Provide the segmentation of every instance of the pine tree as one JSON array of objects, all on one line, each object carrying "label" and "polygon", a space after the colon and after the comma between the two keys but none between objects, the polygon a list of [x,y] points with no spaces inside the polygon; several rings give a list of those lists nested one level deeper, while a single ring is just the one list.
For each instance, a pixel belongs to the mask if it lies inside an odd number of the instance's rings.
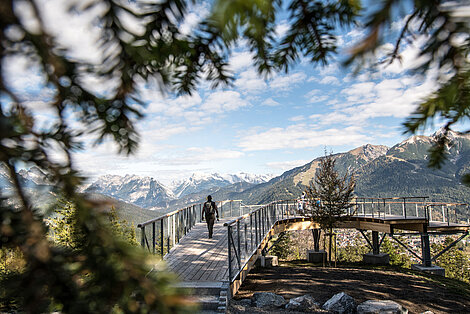
[{"label": "pine tree", "polygon": [[397,266],[404,268],[410,268],[411,264],[411,259],[410,257],[401,246],[389,240],[388,237],[385,237],[383,242],[381,246],[381,249],[383,253],[389,254],[389,257],[390,265]]},{"label": "pine tree", "polygon": [[290,235],[288,232],[284,232],[279,234],[277,239],[275,241],[277,242],[272,246],[271,250],[272,254],[276,256],[281,259],[287,259],[292,252],[291,242]]},{"label": "pine tree", "polygon": [[329,251],[328,258],[330,264],[331,262],[331,256],[333,229],[338,222],[346,219],[348,215],[348,211],[352,206],[352,202],[355,184],[354,176],[347,171],[343,177],[335,169],[335,158],[330,154],[321,159],[319,167],[315,173],[315,177],[306,190],[306,197],[308,205],[306,213],[319,223],[323,230],[328,231],[329,241]]},{"label": "pine tree", "polygon": [[[470,283],[470,260],[463,250],[463,248],[454,247],[449,250],[440,256],[437,260],[437,265],[445,269],[446,277],[448,277],[456,279]],[[432,247],[433,252],[436,253],[441,251],[455,240],[450,237],[447,237],[443,244],[433,244]]]},{"label": "pine tree", "polygon": [[[47,222],[50,228],[50,235],[53,241],[59,245],[73,249],[78,249],[84,246],[86,242],[85,234],[83,230],[80,230],[80,225],[79,227],[76,207],[70,202],[69,202],[62,199],[57,202],[55,213],[53,217],[47,220]],[[129,225],[129,223],[124,219],[119,218],[117,211],[114,205],[112,205],[109,212],[105,213],[109,221],[110,230],[112,234],[132,245],[138,245],[136,237],[136,232],[134,227]]]}]

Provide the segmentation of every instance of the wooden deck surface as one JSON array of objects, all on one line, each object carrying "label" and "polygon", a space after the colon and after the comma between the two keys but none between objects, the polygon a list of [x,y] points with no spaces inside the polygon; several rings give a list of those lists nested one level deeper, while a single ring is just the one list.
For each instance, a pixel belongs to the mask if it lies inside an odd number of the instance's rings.
[{"label": "wooden deck surface", "polygon": [[205,222],[197,223],[191,230],[165,257],[169,270],[177,274],[180,280],[184,282],[217,282],[228,281],[227,233],[227,228],[223,226],[223,223],[231,219],[227,218],[215,223],[214,228],[213,238],[209,240],[207,226]]}]

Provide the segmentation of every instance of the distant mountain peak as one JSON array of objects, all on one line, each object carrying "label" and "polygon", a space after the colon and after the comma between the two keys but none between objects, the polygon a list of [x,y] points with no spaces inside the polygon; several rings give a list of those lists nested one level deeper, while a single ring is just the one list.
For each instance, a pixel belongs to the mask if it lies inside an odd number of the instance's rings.
[{"label": "distant mountain peak", "polygon": [[[457,131],[449,130],[447,132],[447,137],[453,140],[460,138],[464,138],[470,140],[470,134],[462,133]],[[445,134],[446,132],[444,127],[442,127],[433,134],[430,136],[434,139],[437,139]]]},{"label": "distant mountain peak", "polygon": [[389,147],[382,145],[377,145],[367,144],[362,146],[361,146],[349,151],[349,153],[357,157],[361,157],[363,159],[367,161],[373,160],[377,158],[386,154],[389,148]]},{"label": "distant mountain peak", "polygon": [[84,190],[86,192],[95,192],[110,196],[147,208],[155,206],[155,205],[165,203],[175,199],[173,192],[152,177],[145,176],[131,175],[128,174],[124,176],[114,175],[105,175],[101,176]]},{"label": "distant mountain peak", "polygon": [[422,135],[414,135],[406,139],[399,144],[400,145],[410,144],[414,144],[419,142],[430,143],[434,140],[432,139],[434,138]]}]

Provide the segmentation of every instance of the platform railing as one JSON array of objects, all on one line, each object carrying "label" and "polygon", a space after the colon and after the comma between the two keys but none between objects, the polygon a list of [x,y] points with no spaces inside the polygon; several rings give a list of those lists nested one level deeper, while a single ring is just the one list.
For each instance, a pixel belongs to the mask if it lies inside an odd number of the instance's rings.
[{"label": "platform railing", "polygon": [[389,198],[357,198],[352,202],[355,204],[353,215],[364,216],[375,218],[382,218],[384,219],[394,217],[413,218],[423,218],[428,220],[427,199],[429,197],[391,197]]},{"label": "platform railing", "polygon": [[223,224],[227,227],[228,243],[228,267],[229,279],[231,283],[238,277],[240,273],[245,267],[251,258],[259,248],[276,222],[280,220],[298,217],[303,217],[303,209],[297,200],[287,200],[283,201],[277,201],[266,205],[258,206],[247,213],[237,218]]},{"label": "platform railing", "polygon": [[390,198],[356,198],[353,203],[355,203],[353,215],[384,219],[398,217],[408,219],[418,218],[419,219],[424,219],[430,223],[443,223],[450,225],[453,223],[469,223],[469,209],[467,204],[459,203],[452,203],[434,202],[428,201],[428,197],[392,197]]},{"label": "platform railing", "polygon": [[[160,255],[162,258],[190,231],[195,224],[202,221],[202,211],[203,203],[197,203],[168,213],[140,224],[137,226],[141,232],[141,246],[148,249],[149,252]],[[242,214],[241,200],[225,200],[216,202],[220,218],[236,217]]]}]

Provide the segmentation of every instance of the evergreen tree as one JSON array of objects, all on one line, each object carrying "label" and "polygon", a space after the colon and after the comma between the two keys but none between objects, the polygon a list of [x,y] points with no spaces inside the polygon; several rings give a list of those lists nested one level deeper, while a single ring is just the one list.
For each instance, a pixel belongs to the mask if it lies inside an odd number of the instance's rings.
[{"label": "evergreen tree", "polygon": [[[463,250],[463,246],[459,248],[455,246],[440,256],[437,260],[437,265],[445,269],[446,277],[448,277],[456,279],[470,283],[470,260]],[[447,237],[443,244],[432,244],[432,250],[434,254],[436,254],[441,251],[455,240],[450,237]]]},{"label": "evergreen tree", "polygon": [[[52,240],[59,245],[73,249],[78,249],[84,246],[86,241],[84,230],[80,230],[80,226],[78,223],[77,211],[73,203],[60,199],[57,204],[54,217],[47,220],[50,230]],[[120,219],[114,206],[111,206],[110,211],[105,213],[107,218],[108,218],[111,232],[118,237],[132,245],[138,245],[136,237],[136,230],[124,219]]]},{"label": "evergreen tree", "polygon": [[381,246],[381,251],[384,253],[389,254],[390,265],[397,266],[405,268],[411,268],[411,258],[407,253],[401,246],[394,242],[390,241],[386,236]]},{"label": "evergreen tree", "polygon": [[287,232],[283,232],[279,234],[277,239],[275,240],[276,242],[271,249],[271,253],[276,256],[280,259],[287,259],[290,255],[292,252],[292,246],[290,236],[291,235]]},{"label": "evergreen tree", "polygon": [[360,235],[356,235],[354,238],[354,244],[350,245],[349,244],[343,247],[338,249],[338,261],[343,262],[349,263],[360,262],[363,260],[363,255],[369,252],[369,250],[368,246],[363,243],[360,238]]},{"label": "evergreen tree", "polygon": [[352,202],[355,184],[354,176],[347,171],[344,176],[340,176],[337,170],[335,170],[335,158],[330,154],[321,159],[319,167],[316,171],[314,180],[312,180],[306,190],[307,207],[306,214],[310,216],[319,223],[322,229],[328,231],[329,237],[329,250],[328,259],[331,264],[332,235],[333,229],[338,222],[345,220],[348,216],[348,210],[353,206]]}]

